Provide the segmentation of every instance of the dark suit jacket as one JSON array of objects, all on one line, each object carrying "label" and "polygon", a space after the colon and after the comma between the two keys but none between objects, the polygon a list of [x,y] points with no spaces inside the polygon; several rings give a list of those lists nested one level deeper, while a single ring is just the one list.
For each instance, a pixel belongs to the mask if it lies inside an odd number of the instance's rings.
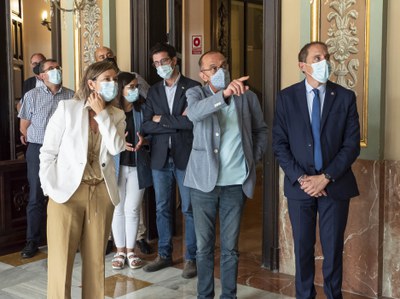
[{"label": "dark suit jacket", "polygon": [[33,76],[24,81],[23,84],[22,96],[20,97],[23,98],[25,94],[25,93],[32,89],[36,87],[36,78],[37,77]]},{"label": "dark suit jacket", "polygon": [[[145,104],[146,106],[143,115],[144,121],[142,127],[143,132],[152,136],[151,141],[151,169],[160,169],[164,167],[169,155],[171,155],[175,165],[178,169],[185,170],[192,147],[193,137],[192,129],[193,125],[187,117],[182,115],[187,106],[186,94],[186,90],[192,87],[201,85],[200,83],[185,77],[182,74],[178,82],[171,115],[168,104],[163,81],[157,83],[150,87]],[[159,123],[153,122],[151,118],[155,115],[162,115]],[[169,139],[171,136],[171,148],[169,154]]]},{"label": "dark suit jacket", "polygon": [[[326,87],[326,91],[321,120],[321,144],[323,160],[323,167],[322,172],[329,174],[335,181],[328,184],[326,189],[329,196],[335,199],[347,199],[359,195],[355,177],[350,167],[360,153],[360,134],[359,119],[356,104],[356,98],[354,92],[332,82],[328,81]],[[287,198],[292,199],[310,198],[301,188],[297,180],[303,174],[311,175],[316,174],[314,165],[312,132],[307,104],[305,82],[302,81],[283,90],[278,94],[273,129],[273,149],[280,165],[285,173],[284,191]]]}]

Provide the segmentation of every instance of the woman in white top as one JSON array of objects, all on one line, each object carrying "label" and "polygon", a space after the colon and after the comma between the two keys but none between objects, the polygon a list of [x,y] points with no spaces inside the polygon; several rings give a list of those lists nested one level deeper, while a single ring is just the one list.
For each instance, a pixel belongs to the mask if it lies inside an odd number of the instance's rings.
[{"label": "woman in white top", "polygon": [[58,107],[48,124],[40,156],[40,178],[44,194],[49,195],[47,226],[48,254],[48,298],[71,298],[71,280],[73,264],[76,252],[79,246],[82,259],[82,298],[104,298],[104,263],[105,247],[110,230],[114,206],[119,203],[119,198],[115,172],[115,165],[113,157],[125,149],[125,113],[109,104],[117,95],[117,70],[112,63],[105,61],[90,65],[83,76],[80,87],[73,100],[60,102]]}]

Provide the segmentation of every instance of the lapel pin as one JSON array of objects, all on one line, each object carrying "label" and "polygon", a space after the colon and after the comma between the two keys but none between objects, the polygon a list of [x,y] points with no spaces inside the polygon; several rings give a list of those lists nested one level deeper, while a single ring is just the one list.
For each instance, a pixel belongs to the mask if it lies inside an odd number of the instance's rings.
[{"label": "lapel pin", "polygon": [[332,90],[331,95],[333,96],[335,94]]},{"label": "lapel pin", "polygon": [[185,87],[183,86],[180,88],[185,89]]}]

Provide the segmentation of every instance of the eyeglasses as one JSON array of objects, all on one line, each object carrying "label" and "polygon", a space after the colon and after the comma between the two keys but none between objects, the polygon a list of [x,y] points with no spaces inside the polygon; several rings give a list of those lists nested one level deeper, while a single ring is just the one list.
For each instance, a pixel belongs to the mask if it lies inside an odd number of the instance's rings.
[{"label": "eyeglasses", "polygon": [[47,69],[42,71],[43,73],[47,73],[46,72],[56,69],[61,70],[63,69],[59,66],[57,66],[55,67],[52,66]]},{"label": "eyeglasses", "polygon": [[171,58],[167,57],[165,58],[164,58],[159,61],[155,61],[152,63],[153,67],[157,68],[158,67],[162,65],[165,65],[169,64],[170,60],[171,62]]},{"label": "eyeglasses", "polygon": [[227,70],[229,67],[229,65],[225,62],[219,66],[211,66],[210,68],[206,69],[202,69],[201,72],[207,72],[207,71],[211,73],[211,75],[214,75],[218,70],[222,68],[223,69]]}]

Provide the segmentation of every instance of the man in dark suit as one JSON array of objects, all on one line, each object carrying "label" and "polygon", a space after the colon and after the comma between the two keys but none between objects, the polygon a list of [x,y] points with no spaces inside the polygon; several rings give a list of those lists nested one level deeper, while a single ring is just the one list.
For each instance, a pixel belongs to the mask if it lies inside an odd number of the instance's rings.
[{"label": "man in dark suit", "polygon": [[34,88],[39,86],[44,85],[42,80],[40,79],[39,74],[40,76],[39,70],[39,66],[40,62],[46,60],[46,57],[41,53],[33,53],[30,59],[30,65],[32,69],[32,70],[35,75],[27,79],[23,82],[23,90],[22,97],[23,97],[25,93]]},{"label": "man in dark suit", "polygon": [[30,77],[23,82],[23,86],[21,98],[20,102],[17,105],[17,110],[19,113],[22,104],[23,102],[23,98],[26,93],[32,89],[44,85],[43,81],[40,79],[39,66],[40,62],[46,60],[46,57],[41,53],[35,53],[31,55],[30,62],[30,66],[34,74],[34,76]]},{"label": "man in dark suit", "polygon": [[273,130],[273,148],[278,161],[285,174],[284,189],[285,195],[288,199],[288,207],[293,233],[296,268],[296,298],[315,298],[316,294],[314,284],[315,268],[314,247],[316,240],[316,221],[318,212],[321,245],[324,257],[323,265],[324,289],[327,298],[342,298],[341,288],[342,284],[342,254],[344,245],[344,234],[347,221],[350,198],[359,195],[355,177],[350,167],[360,153],[360,135],[359,120],[354,92],[344,88],[328,80],[330,72],[329,56],[327,46],[321,42],[313,42],[304,46],[298,56],[299,68],[305,75],[306,79],[283,90],[278,94]]},{"label": "man in dark suit", "polygon": [[183,76],[179,71],[175,48],[168,44],[158,43],[149,51],[158,74],[163,80],[153,85],[149,90],[145,106],[143,129],[144,133],[152,136],[151,143],[151,164],[156,201],[156,219],[158,234],[158,257],[142,269],[147,272],[153,272],[172,265],[172,253],[173,217],[171,201],[176,200],[170,197],[174,187],[174,177],[177,181],[181,198],[181,206],[185,221],[185,244],[186,250],[185,257],[186,263],[182,275],[185,279],[197,276],[196,261],[196,239],[195,235],[189,188],[183,185],[184,176],[192,146],[193,136],[192,130],[193,126],[186,114],[187,110],[186,90],[201,84]]}]

